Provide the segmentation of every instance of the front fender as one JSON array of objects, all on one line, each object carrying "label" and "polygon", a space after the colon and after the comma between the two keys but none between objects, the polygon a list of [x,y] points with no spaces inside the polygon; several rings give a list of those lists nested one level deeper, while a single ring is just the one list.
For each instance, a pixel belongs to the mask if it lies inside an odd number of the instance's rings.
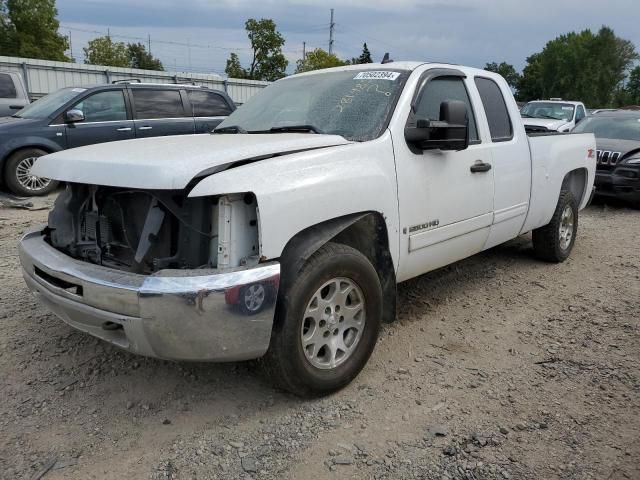
[{"label": "front fender", "polygon": [[390,134],[387,132],[376,140],[276,157],[234,168],[209,176],[198,183],[190,192],[189,197],[209,196],[250,191],[256,196],[259,210],[260,242],[261,256],[268,259],[279,258],[289,240],[298,233],[314,225],[351,214],[372,211],[380,213],[385,220],[389,239],[389,246],[394,265],[397,269],[399,249],[399,230],[397,196],[394,156]]}]

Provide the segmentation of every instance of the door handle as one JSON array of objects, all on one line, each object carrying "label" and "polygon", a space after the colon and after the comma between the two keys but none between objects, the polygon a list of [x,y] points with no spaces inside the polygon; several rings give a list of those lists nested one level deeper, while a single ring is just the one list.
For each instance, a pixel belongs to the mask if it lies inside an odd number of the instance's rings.
[{"label": "door handle", "polygon": [[123,132],[127,131],[131,131],[131,128],[129,127],[120,127],[122,128],[117,128],[117,131]]},{"label": "door handle", "polygon": [[139,127],[138,130],[150,130],[154,127],[150,126],[141,126],[143,127]]},{"label": "door handle", "polygon": [[491,164],[485,163],[481,161],[477,161],[477,162],[473,164],[470,168],[471,173],[488,172],[492,168]]}]

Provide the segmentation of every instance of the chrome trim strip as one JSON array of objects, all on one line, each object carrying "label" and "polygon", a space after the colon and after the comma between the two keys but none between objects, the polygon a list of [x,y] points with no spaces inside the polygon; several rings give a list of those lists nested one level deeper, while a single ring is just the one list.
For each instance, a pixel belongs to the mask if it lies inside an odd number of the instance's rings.
[{"label": "chrome trim strip", "polygon": [[410,252],[427,247],[461,236],[468,234],[487,227],[491,226],[493,219],[493,211],[465,220],[443,226],[430,230],[425,231],[409,236],[409,250]]},{"label": "chrome trim strip", "polygon": [[494,225],[525,214],[527,214],[528,202],[522,202],[524,203],[514,205],[506,208],[495,211],[493,223]]}]

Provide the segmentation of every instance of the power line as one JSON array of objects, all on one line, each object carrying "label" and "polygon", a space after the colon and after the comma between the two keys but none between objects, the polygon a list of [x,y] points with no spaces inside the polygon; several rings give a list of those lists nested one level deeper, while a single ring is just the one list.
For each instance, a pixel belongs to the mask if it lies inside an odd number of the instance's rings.
[{"label": "power line", "polygon": [[[207,44],[201,44],[187,43],[165,40],[154,40],[154,44],[159,44],[172,45],[186,47],[214,49],[229,51],[240,50],[252,50],[252,47],[225,47]],[[106,35],[113,37],[133,40],[137,40],[145,42],[149,40],[150,36],[146,38],[121,34],[111,34],[110,29],[108,29]],[[94,34],[105,35],[104,31],[85,29],[63,25],[61,25],[61,28],[78,31],[86,33],[92,33]]]}]

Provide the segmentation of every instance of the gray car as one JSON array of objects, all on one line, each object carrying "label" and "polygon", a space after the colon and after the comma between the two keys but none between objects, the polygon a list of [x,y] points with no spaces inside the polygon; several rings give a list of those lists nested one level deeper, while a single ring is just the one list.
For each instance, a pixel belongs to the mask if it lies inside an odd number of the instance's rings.
[{"label": "gray car", "polygon": [[26,196],[47,194],[56,188],[56,182],[48,179],[36,177],[31,174],[31,168],[38,157],[61,150],[105,142],[157,136],[178,135],[210,132],[236,108],[233,102],[224,92],[191,85],[168,85],[133,83],[89,87],[65,88],[48,95],[27,106],[10,117],[0,118],[0,178],[13,193]]},{"label": "gray car", "polygon": [[21,76],[16,73],[0,72],[0,117],[12,115],[25,106],[30,103],[28,95]]}]

